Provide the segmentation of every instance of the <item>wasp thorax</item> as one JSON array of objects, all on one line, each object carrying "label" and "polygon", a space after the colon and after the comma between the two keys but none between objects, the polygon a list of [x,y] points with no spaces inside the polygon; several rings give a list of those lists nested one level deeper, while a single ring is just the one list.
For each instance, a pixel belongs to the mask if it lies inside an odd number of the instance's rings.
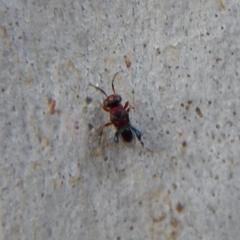
[{"label": "wasp thorax", "polygon": [[110,96],[106,99],[105,99],[103,103],[104,107],[111,107],[116,106],[120,103],[122,99],[120,95],[114,94],[116,95],[112,95]]}]

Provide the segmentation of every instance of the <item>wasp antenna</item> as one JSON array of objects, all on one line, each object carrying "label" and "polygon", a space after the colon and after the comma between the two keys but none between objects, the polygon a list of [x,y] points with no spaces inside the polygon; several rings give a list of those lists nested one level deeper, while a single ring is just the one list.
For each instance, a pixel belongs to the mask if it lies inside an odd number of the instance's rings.
[{"label": "wasp antenna", "polygon": [[133,127],[131,127],[135,133],[137,137],[137,138],[141,144],[142,146],[143,148],[144,146],[144,144],[141,139],[142,136],[140,131],[137,129]]},{"label": "wasp antenna", "polygon": [[114,76],[112,82],[112,89],[114,93],[115,94],[116,94],[115,91],[113,82],[114,82],[116,75],[120,72],[117,72]]},{"label": "wasp antenna", "polygon": [[87,85],[89,85],[100,91],[107,97],[109,96],[101,89],[102,88],[97,87],[90,83]]}]

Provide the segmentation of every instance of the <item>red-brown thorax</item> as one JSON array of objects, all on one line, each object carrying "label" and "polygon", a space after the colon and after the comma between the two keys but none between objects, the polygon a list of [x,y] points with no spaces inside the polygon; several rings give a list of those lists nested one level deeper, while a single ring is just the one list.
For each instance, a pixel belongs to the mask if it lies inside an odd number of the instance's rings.
[{"label": "red-brown thorax", "polygon": [[118,104],[118,105],[110,109],[110,119],[112,123],[113,123],[116,128],[123,128],[129,124],[130,123],[129,118],[128,112],[125,110],[121,104]]}]

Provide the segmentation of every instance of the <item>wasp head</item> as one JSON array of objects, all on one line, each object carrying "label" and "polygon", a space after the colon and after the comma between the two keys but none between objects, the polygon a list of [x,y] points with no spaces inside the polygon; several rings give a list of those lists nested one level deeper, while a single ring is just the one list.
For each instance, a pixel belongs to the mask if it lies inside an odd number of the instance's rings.
[{"label": "wasp head", "polygon": [[111,107],[109,108],[116,106],[120,103],[122,99],[120,95],[114,94],[109,96],[104,100],[103,105],[103,106],[108,108]]}]

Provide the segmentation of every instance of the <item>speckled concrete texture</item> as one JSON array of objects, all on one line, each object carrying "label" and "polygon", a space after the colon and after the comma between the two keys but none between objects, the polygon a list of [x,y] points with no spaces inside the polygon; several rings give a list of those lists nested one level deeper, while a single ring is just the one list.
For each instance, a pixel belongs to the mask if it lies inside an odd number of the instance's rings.
[{"label": "speckled concrete texture", "polygon": [[[238,240],[240,235],[240,158],[240,121],[240,49],[240,5],[238,0],[184,1],[165,0],[139,1],[68,1],[64,0],[40,1],[3,0],[0,4],[0,40],[1,58],[0,101],[1,105],[0,116],[1,137],[0,152],[0,239],[12,239],[130,240]],[[130,111],[131,124],[142,131],[144,148],[136,141],[134,146],[127,147],[121,142],[117,144],[113,142],[114,127],[106,128],[101,139],[96,140],[101,126],[110,120],[99,104],[104,99],[104,95],[90,87],[89,83],[99,86],[108,94],[112,92],[111,81],[116,71],[115,90],[135,108]]]}]

